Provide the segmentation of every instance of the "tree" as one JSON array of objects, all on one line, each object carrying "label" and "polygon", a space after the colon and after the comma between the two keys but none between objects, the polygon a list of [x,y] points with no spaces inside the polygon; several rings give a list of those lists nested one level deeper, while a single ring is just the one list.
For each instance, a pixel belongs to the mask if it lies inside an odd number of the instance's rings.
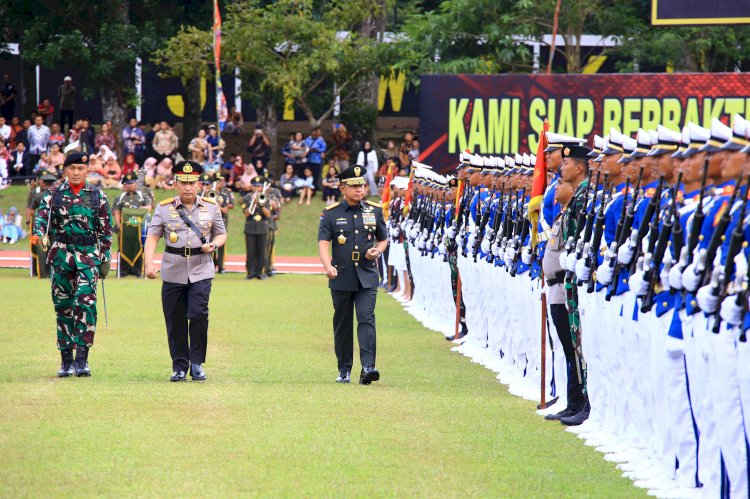
[{"label": "tree", "polygon": [[151,21],[138,18],[138,25],[131,22],[131,11],[140,14],[153,8],[151,1],[131,2],[127,0],[104,0],[97,2],[63,2],[41,1],[35,22],[24,31],[22,41],[27,57],[31,62],[51,67],[63,64],[86,68],[92,88],[84,89],[84,93],[90,95],[94,89],[100,92],[104,120],[111,120],[117,133],[124,127],[127,116],[135,104],[134,69],[137,58],[146,56],[154,50],[158,42],[157,29]]},{"label": "tree", "polygon": [[[356,94],[348,91],[369,74],[378,70],[377,40],[367,36],[361,36],[356,29],[366,24],[368,18],[377,17],[382,7],[382,0],[334,0],[324,3],[317,12],[313,0],[281,0],[267,4],[260,0],[244,0],[228,7],[224,29],[224,49],[229,59],[235,60],[244,77],[258,82],[258,91],[280,94],[292,99],[302,109],[311,125],[315,127],[332,114],[337,103],[343,104],[356,99]],[[327,86],[333,89],[326,102],[316,105],[316,99],[322,95]]]},{"label": "tree", "polygon": [[187,154],[188,139],[197,135],[201,125],[201,105],[200,86],[202,78],[209,79],[213,77],[211,67],[213,63],[212,42],[212,33],[191,26],[181,28],[179,32],[167,41],[164,47],[154,53],[152,60],[163,68],[159,76],[180,78],[182,82],[184,103],[183,136],[185,140],[180,141],[183,154]]}]

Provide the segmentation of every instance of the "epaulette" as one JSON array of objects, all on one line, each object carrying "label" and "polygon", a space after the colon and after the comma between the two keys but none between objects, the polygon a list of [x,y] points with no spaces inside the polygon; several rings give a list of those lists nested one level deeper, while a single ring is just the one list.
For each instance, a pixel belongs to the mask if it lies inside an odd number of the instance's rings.
[{"label": "epaulette", "polygon": [[164,200],[159,203],[160,206],[170,204],[174,202],[174,197],[171,197]]},{"label": "epaulette", "polygon": [[340,202],[336,202],[336,203],[331,204],[325,207],[325,210],[330,210],[336,207],[340,204]]},{"label": "epaulette", "polygon": [[202,201],[207,202],[214,204],[216,204],[216,203],[215,199],[210,198],[206,197],[204,197],[203,196]]},{"label": "epaulette", "polygon": [[376,207],[381,208],[381,205],[378,203],[374,202],[370,200],[365,200],[366,203]]}]

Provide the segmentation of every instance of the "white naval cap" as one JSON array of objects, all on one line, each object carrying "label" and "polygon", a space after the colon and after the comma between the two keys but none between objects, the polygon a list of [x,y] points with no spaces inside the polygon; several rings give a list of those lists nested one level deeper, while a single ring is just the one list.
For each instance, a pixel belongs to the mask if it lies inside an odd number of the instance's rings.
[{"label": "white naval cap", "polygon": [[564,145],[568,145],[583,144],[587,140],[578,138],[555,133],[551,132],[547,132],[546,135],[548,145],[543,152],[550,152],[557,149],[561,149]]},{"label": "white naval cap", "polygon": [[612,127],[608,136],[607,137],[607,146],[602,150],[602,154],[607,155],[611,155],[621,153],[625,152],[624,151],[623,145],[625,137],[620,131],[613,127]]},{"label": "white naval cap", "polygon": [[681,134],[670,129],[660,124],[657,126],[657,138],[656,142],[652,142],[651,150],[649,151],[648,156],[655,156],[676,151],[681,142]]}]

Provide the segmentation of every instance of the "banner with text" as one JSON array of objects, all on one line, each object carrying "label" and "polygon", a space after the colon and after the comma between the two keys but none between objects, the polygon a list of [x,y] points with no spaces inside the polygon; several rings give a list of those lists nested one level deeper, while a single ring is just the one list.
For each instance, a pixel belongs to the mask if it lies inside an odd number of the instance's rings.
[{"label": "banner with text", "polygon": [[715,116],[728,124],[733,114],[750,115],[750,73],[713,73],[681,74],[528,75],[423,75],[420,87],[420,160],[442,172],[450,171],[457,163],[459,152],[467,148],[478,154],[501,154],[536,151],[539,132],[546,117],[550,123],[550,131],[567,135],[588,138],[591,145],[593,134],[606,135],[612,127],[631,137],[639,128],[654,129],[660,123],[676,131],[689,121],[708,127]]}]

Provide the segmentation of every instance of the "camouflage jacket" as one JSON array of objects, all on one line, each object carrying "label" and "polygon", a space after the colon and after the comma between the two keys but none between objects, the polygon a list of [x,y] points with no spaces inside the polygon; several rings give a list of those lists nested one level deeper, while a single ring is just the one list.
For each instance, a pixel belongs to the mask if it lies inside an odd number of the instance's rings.
[{"label": "camouflage jacket", "polygon": [[[33,233],[41,239],[46,235],[49,235],[50,245],[47,260],[52,265],[71,269],[97,266],[102,262],[111,260],[110,252],[112,237],[111,219],[109,203],[105,194],[99,190],[97,206],[92,206],[92,201],[96,196],[93,190],[98,188],[86,182],[78,195],[74,194],[66,180],[60,185],[45,192],[36,215]],[[61,202],[59,208],[53,207],[55,196],[57,191],[61,192]]]}]

